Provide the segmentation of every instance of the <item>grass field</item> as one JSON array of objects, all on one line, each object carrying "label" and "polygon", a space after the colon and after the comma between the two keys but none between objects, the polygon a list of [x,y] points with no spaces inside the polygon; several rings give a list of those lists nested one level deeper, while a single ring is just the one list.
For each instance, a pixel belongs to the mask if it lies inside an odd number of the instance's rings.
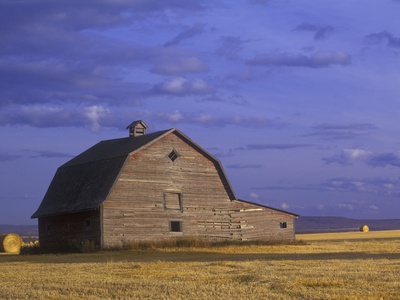
[{"label": "grass field", "polygon": [[87,254],[39,255],[0,255],[0,299],[208,299],[400,299],[400,231],[362,232],[297,235],[297,238],[307,242],[303,245],[238,246],[154,249],[143,251],[109,251]]}]

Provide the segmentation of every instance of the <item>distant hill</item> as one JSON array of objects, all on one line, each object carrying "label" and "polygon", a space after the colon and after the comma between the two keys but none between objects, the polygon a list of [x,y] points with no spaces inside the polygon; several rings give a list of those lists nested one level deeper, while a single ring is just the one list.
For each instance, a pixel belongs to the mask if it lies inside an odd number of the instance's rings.
[{"label": "distant hill", "polygon": [[[296,233],[330,232],[353,231],[357,231],[362,225],[367,225],[371,231],[386,230],[400,230],[400,219],[353,219],[341,217],[313,216],[300,216],[295,222]],[[38,229],[37,225],[0,225],[0,234],[12,233],[16,233],[24,237],[38,237]]]},{"label": "distant hill", "polygon": [[400,229],[400,219],[353,219],[341,217],[329,217],[325,216],[321,217],[301,216],[295,221],[296,233],[328,232],[354,231],[358,230],[362,225],[367,225],[371,231],[386,230],[395,230]]},{"label": "distant hill", "polygon": [[1,225],[0,223],[0,234],[16,233],[22,236],[38,236],[38,226],[36,225]]}]

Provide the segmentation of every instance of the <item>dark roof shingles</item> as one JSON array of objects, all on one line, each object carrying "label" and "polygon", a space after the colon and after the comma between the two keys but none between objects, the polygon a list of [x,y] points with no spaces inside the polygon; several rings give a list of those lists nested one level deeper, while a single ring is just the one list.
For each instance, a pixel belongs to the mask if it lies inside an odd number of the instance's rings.
[{"label": "dark roof shingles", "polygon": [[130,153],[144,146],[169,131],[170,130],[164,130],[141,136],[116,139],[102,141],[93,146],[69,161],[60,167],[75,165],[90,162],[113,158],[122,156],[126,156]]},{"label": "dark roof shingles", "polygon": [[137,150],[168,132],[170,130],[165,130],[141,136],[109,140],[100,142],[69,161],[60,167],[58,169],[38,209],[31,217],[35,218],[63,214],[72,213],[95,209],[105,200],[115,181],[129,153]]}]

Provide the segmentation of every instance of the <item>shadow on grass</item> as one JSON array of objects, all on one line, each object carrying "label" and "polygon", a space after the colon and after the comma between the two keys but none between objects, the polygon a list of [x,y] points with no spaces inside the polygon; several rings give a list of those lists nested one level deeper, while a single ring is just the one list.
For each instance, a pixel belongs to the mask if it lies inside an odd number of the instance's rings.
[{"label": "shadow on grass", "polygon": [[158,250],[146,251],[120,250],[122,251],[103,251],[95,253],[75,254],[56,254],[16,256],[6,256],[0,257],[0,263],[14,261],[26,261],[32,263],[44,264],[49,263],[53,264],[74,263],[96,263],[119,262],[134,262],[138,263],[155,262],[186,262],[184,263],[221,262],[270,261],[316,261],[339,260],[377,260],[381,259],[394,260],[400,260],[400,253],[376,253],[354,252],[316,253],[227,253],[189,250],[191,251],[156,251]]}]

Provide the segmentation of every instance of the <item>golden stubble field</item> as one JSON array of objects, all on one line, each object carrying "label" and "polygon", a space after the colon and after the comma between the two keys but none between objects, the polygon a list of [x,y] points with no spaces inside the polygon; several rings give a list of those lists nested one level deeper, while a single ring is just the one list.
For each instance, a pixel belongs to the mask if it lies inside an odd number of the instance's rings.
[{"label": "golden stubble field", "polygon": [[107,251],[89,254],[38,255],[0,255],[0,299],[196,299],[400,299],[400,231],[339,233],[298,235],[297,239],[306,241],[306,245],[237,246],[202,248],[177,248],[128,251]]}]

